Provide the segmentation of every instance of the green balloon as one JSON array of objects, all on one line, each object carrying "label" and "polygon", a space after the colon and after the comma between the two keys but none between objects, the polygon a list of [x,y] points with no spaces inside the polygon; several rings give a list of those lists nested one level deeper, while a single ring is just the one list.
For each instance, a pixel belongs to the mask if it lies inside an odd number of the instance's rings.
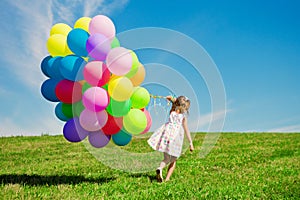
[{"label": "green balloon", "polygon": [[119,102],[121,101],[117,101],[111,98],[110,97],[110,102],[106,109],[107,112],[111,115],[115,117],[121,117],[125,115],[130,111],[131,105],[131,100],[129,99],[125,101]]},{"label": "green balloon", "polygon": [[75,116],[79,117],[81,113],[85,108],[82,102],[83,101],[78,101],[80,102],[76,102],[73,106],[73,112]]},{"label": "green balloon", "polygon": [[130,71],[125,75],[127,78],[131,78],[137,73],[139,65],[139,61],[137,56],[133,51],[129,52],[131,53],[132,59],[132,66]]},{"label": "green balloon", "polygon": [[131,109],[128,114],[123,117],[123,126],[127,132],[131,133],[132,134],[139,134],[144,131],[147,125],[147,120],[146,116],[142,110],[138,109],[133,108],[135,109]]},{"label": "green balloon", "polygon": [[64,115],[68,118],[73,118],[73,114],[72,110],[73,104],[70,104],[62,103],[62,111]]},{"label": "green balloon", "polygon": [[108,91],[108,84],[106,84],[103,86],[101,87],[107,91]]},{"label": "green balloon", "polygon": [[150,95],[148,91],[143,87],[137,86],[139,87],[135,87],[135,88],[132,95],[130,99],[132,102],[132,107],[140,109],[146,107],[150,101]]},{"label": "green balloon", "polygon": [[85,82],[82,87],[82,93],[83,93],[88,89],[92,87],[89,83]]},{"label": "green balloon", "polygon": [[118,37],[114,37],[114,38],[111,43],[111,49],[112,49],[116,47],[120,47],[120,43],[118,39],[116,38]]}]

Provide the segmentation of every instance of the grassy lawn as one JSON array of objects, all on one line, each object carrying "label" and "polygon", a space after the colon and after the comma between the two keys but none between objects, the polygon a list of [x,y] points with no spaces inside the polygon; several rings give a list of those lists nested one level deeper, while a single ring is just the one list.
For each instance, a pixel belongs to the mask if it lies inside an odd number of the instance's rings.
[{"label": "grassy lawn", "polygon": [[[174,173],[169,182],[163,183],[156,183],[154,170],[149,172],[141,173],[131,173],[113,169],[100,162],[88,151],[83,143],[69,143],[61,136],[21,137],[14,137],[0,138],[1,151],[0,156],[0,199],[300,199],[300,134],[244,133],[222,133],[217,143],[210,153],[203,160],[198,157],[205,133],[197,133],[194,139],[195,151],[191,153],[187,152],[179,159]],[[135,139],[128,145],[124,147],[127,151],[138,152],[150,152],[151,148],[147,144],[146,139]]]}]

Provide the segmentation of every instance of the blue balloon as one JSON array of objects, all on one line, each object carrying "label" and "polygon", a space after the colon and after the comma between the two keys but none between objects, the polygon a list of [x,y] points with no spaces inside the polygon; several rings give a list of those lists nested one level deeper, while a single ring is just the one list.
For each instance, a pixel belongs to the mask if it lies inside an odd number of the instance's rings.
[{"label": "blue balloon", "polygon": [[67,43],[70,50],[75,54],[79,56],[87,56],[88,54],[88,53],[86,49],[86,43],[89,37],[89,33],[84,30],[79,28],[74,28],[76,29],[71,30],[68,35],[67,38]]},{"label": "blue balloon", "polygon": [[124,146],[128,144],[131,140],[132,139],[132,135],[127,133],[125,130],[123,130],[119,131],[117,134],[113,134],[112,136],[112,139],[115,144],[119,146]]},{"label": "blue balloon", "polygon": [[86,65],[86,61],[82,58],[78,56],[74,55],[69,55],[61,59],[61,66],[60,70],[63,77],[66,79],[73,81],[79,81],[84,79],[83,72],[84,66]]},{"label": "blue balloon", "polygon": [[61,73],[60,70],[61,66],[61,62],[62,58],[61,56],[56,56],[58,57],[54,57],[50,59],[49,59],[48,63],[48,67],[47,71],[49,76],[52,78],[61,80],[64,79],[64,78]]},{"label": "blue balloon", "polygon": [[59,120],[60,119],[61,121],[65,121],[69,120],[69,118],[65,116],[62,110],[62,105],[63,103],[61,102],[57,104],[55,108],[55,114]]},{"label": "blue balloon", "polygon": [[59,100],[56,96],[55,92],[55,88],[57,84],[59,81],[60,80],[52,79],[46,79],[48,80],[44,81],[41,87],[41,92],[44,98],[52,102],[58,102]]},{"label": "blue balloon", "polygon": [[79,122],[79,118],[77,117],[73,118],[69,119],[64,126],[63,130],[63,134],[66,140],[67,140],[70,142],[79,142],[83,140],[88,136],[89,132],[82,128]]},{"label": "blue balloon", "polygon": [[41,63],[41,69],[44,75],[48,77],[50,77],[50,74],[49,76],[48,71],[49,67],[48,62],[52,57],[53,56],[48,56],[44,58]]}]

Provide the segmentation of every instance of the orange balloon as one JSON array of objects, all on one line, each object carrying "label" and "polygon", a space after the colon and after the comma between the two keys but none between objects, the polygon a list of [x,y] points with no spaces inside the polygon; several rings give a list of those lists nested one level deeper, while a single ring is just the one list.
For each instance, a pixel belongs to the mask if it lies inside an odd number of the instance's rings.
[{"label": "orange balloon", "polygon": [[136,86],[134,87],[138,86],[144,81],[146,73],[145,70],[144,66],[140,63],[139,64],[138,70],[134,76],[130,78],[131,82],[132,82],[133,86]]}]

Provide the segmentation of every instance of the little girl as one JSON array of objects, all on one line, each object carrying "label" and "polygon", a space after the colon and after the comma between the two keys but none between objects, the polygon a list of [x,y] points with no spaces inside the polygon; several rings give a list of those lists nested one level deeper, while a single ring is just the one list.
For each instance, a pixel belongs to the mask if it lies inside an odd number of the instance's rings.
[{"label": "little girl", "polygon": [[194,149],[189,129],[188,128],[186,115],[190,106],[190,101],[187,97],[183,96],[179,96],[178,98],[174,98],[170,96],[167,96],[166,99],[172,102],[172,107],[170,111],[169,121],[163,125],[153,133],[153,135],[149,138],[148,143],[153,149],[164,153],[164,158],[159,167],[157,168],[156,172],[157,182],[163,182],[162,171],[165,166],[169,164],[168,170],[166,178],[167,182],[175,169],[176,161],[181,154],[183,143],[184,135],[181,129],[182,126],[185,133],[190,144],[190,151],[193,151]]}]

